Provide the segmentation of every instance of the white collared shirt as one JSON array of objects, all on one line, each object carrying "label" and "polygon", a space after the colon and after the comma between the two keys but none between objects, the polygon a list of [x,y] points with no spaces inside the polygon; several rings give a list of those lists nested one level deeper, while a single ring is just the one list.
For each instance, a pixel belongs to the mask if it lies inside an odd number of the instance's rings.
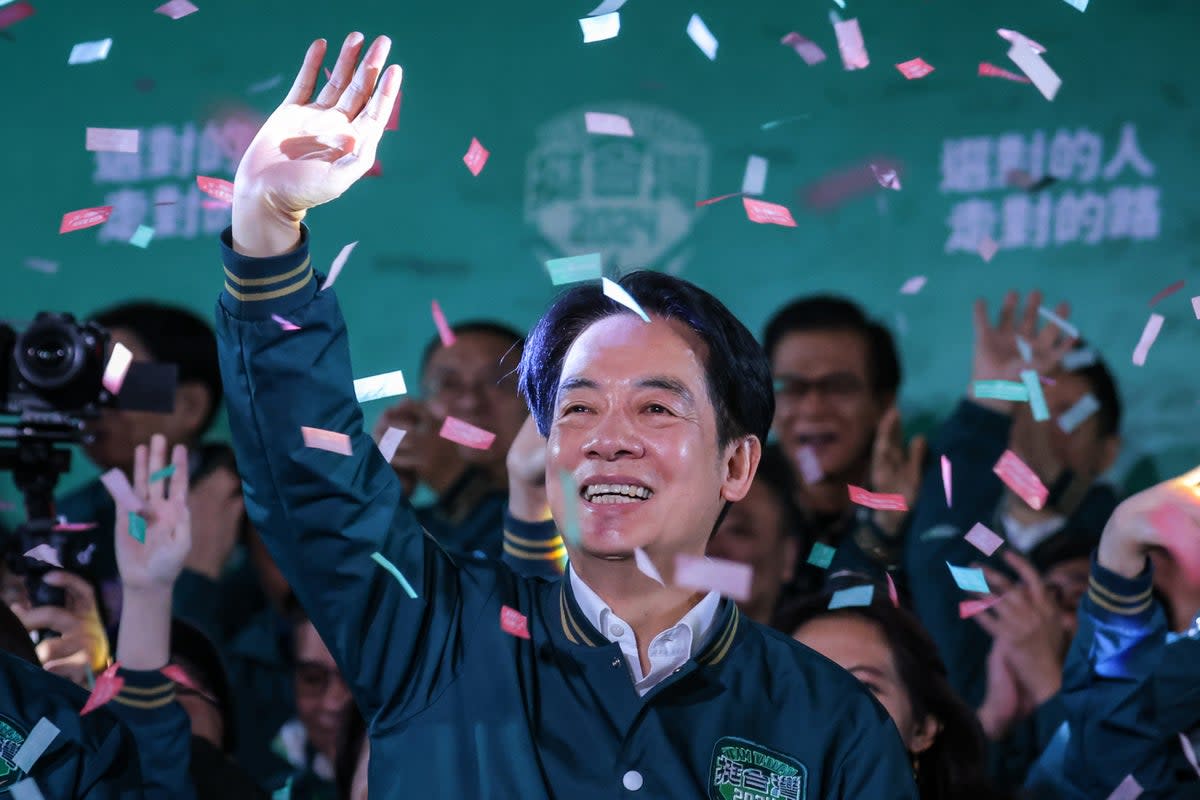
[{"label": "white collared shirt", "polygon": [[642,696],[684,664],[701,648],[715,622],[721,598],[718,592],[710,592],[677,623],[654,637],[647,650],[651,666],[649,674],[643,674],[636,639],[631,626],[615,614],[612,610],[568,565],[569,578],[575,599],[586,618],[599,633],[611,642],[619,645],[634,678],[635,690]]}]

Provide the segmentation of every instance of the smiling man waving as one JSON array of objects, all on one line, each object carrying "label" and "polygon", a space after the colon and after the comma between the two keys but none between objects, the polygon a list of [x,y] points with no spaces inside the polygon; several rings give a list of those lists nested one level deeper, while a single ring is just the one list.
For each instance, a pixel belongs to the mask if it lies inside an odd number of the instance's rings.
[{"label": "smiling man waving", "polygon": [[[325,43],[311,45],[292,91],[263,127],[242,160],[236,180],[232,230],[223,239],[227,283],[217,313],[229,416],[244,480],[246,508],[337,661],[371,727],[371,798],[716,798],[746,800],[829,798],[915,798],[910,769],[892,722],[855,679],[806,648],[747,620],[719,595],[672,587],[670,566],[678,554],[700,555],[724,508],[747,494],[774,406],[767,364],[750,334],[715,298],[682,280],[636,272],[620,282],[650,316],[647,323],[604,296],[597,285],[576,287],[560,297],[532,331],[522,360],[521,385],[539,429],[546,435],[546,491],[557,520],[576,506],[582,535],[569,545],[570,576],[558,582],[519,577],[497,562],[454,560],[421,531],[393,473],[366,434],[353,391],[346,329],[333,291],[320,289],[309,262],[305,210],[338,197],[368,169],[401,80],[398,67],[384,68],[390,42],[377,38],[355,71],[364,38],[350,34],[327,84],[312,101]],[[351,456],[305,447],[300,428],[318,427],[349,436]],[[662,586],[636,568],[634,550],[642,548],[668,579]],[[271,316],[289,319],[299,330],[284,330]],[[376,565],[380,555],[402,580]]]}]

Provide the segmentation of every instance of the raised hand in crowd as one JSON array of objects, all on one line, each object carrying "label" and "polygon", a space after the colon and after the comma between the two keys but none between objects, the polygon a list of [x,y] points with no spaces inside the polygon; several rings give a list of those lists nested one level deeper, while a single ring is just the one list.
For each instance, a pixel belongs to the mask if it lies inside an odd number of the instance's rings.
[{"label": "raised hand in crowd", "polygon": [[[1053,323],[1040,320],[1038,312],[1043,299],[1040,291],[1033,291],[1027,296],[1024,309],[1019,312],[1020,296],[1015,292],[1007,293],[1001,307],[998,319],[992,324],[985,300],[977,299],[974,309],[974,325],[975,331],[972,381],[997,380],[1018,381],[1022,370],[1032,369],[1043,375],[1054,370],[1076,341]],[[1002,413],[1011,413],[1013,405],[1012,401],[976,397],[975,402]],[[1062,302],[1055,310],[1056,316],[1065,319],[1069,313],[1069,306]],[[1018,337],[1029,345],[1030,359],[1025,361]]]},{"label": "raised hand in crowd", "polygon": [[[923,467],[928,448],[924,435],[915,435],[906,446],[903,439],[903,430],[898,408],[893,405],[885,413],[881,419],[875,435],[870,466],[871,487],[875,492],[901,494],[910,509],[914,505],[921,484]],[[874,512],[876,524],[887,533],[893,535],[899,532],[908,512],[878,511]]]},{"label": "raised hand in crowd", "polygon": [[15,604],[11,607],[28,631],[52,631],[58,635],[42,639],[36,646],[38,656],[45,669],[84,687],[89,685],[91,675],[97,674],[106,668],[110,660],[109,642],[100,615],[93,587],[83,577],[61,570],[46,573],[44,580],[48,585],[64,590],[65,606],[44,605],[31,607],[24,601]]},{"label": "raised hand in crowd", "polygon": [[390,426],[406,431],[390,462],[401,482],[407,496],[411,494],[421,482],[440,495],[460,476],[467,465],[461,457],[457,445],[438,435],[442,421],[433,414],[425,402],[411,398],[406,398],[384,410],[377,421],[372,435],[377,445]]},{"label": "raised hand in crowd", "polygon": [[509,479],[509,512],[518,519],[529,521],[540,521],[546,519],[549,506],[546,491],[546,455],[547,440],[539,432],[535,421],[531,415],[525,421],[508,452],[506,462]]}]

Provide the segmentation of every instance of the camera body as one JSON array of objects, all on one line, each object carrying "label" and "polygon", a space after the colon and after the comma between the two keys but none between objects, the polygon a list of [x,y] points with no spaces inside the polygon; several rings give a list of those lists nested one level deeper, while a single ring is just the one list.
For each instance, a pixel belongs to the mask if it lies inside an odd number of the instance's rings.
[{"label": "camera body", "polygon": [[6,324],[0,324],[0,357],[7,361],[4,371],[5,381],[0,390],[0,413],[20,417],[23,422],[74,425],[74,421],[98,415],[101,407],[110,403],[113,398],[102,385],[105,354],[109,338],[109,333],[95,322],[78,323],[72,315],[41,311],[26,329],[19,333]]}]

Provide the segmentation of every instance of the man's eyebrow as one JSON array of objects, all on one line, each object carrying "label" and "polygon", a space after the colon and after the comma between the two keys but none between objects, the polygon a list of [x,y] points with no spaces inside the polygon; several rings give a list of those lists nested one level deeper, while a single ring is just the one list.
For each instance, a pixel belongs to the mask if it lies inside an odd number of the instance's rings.
[{"label": "man's eyebrow", "polygon": [[559,392],[569,391],[577,389],[599,389],[598,384],[594,381],[587,378],[579,377],[572,377],[561,382],[558,388]]},{"label": "man's eyebrow", "polygon": [[642,388],[655,388],[664,390],[676,395],[682,400],[689,404],[694,404],[694,399],[691,390],[682,382],[674,378],[666,376],[656,376],[640,380],[637,385]]}]

